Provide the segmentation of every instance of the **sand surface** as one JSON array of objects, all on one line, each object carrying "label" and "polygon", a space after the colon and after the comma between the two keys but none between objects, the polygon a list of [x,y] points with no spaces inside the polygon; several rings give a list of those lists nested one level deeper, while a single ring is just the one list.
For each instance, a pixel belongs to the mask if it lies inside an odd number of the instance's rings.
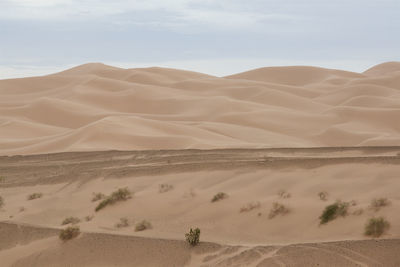
[{"label": "sand surface", "polygon": [[199,73],[163,68],[122,69],[100,64],[87,64],[59,73],[42,77],[0,80],[0,154],[7,155],[72,151],[157,149],[295,147],[400,145],[400,62],[389,62],[374,67],[363,73],[357,73],[312,67],[272,67],[259,69],[226,77],[215,77]]},{"label": "sand surface", "polygon": [[[40,77],[0,80],[0,196],[5,200],[0,212],[0,266],[400,266],[400,179],[400,62],[388,62],[359,73],[311,67],[269,67],[224,77],[164,68],[122,69],[100,64],[87,64],[56,74]],[[129,188],[133,198],[94,211],[100,201],[92,202],[94,192],[108,195],[120,188]],[[348,214],[321,226],[319,218],[325,207],[338,200],[349,202]],[[390,228],[377,240],[364,235],[365,224],[370,218],[381,216],[390,222]],[[80,236],[64,243],[57,237],[65,217],[79,217]],[[202,243],[193,249],[184,240],[184,235],[190,227],[200,227]],[[378,209],[371,208],[371,200],[385,197],[389,204]],[[285,206],[287,213],[270,216],[274,202]],[[143,220],[149,221],[153,228],[137,232],[134,225]],[[217,202],[210,201],[220,191],[228,196]],[[127,227],[116,227],[122,217],[127,220]],[[40,198],[27,200],[32,193],[42,193]],[[326,193],[326,199],[320,200],[320,192]]]}]

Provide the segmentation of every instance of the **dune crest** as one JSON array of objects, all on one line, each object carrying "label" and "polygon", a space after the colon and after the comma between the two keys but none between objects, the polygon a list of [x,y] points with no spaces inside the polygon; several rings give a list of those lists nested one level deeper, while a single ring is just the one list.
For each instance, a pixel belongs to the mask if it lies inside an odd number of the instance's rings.
[{"label": "dune crest", "polygon": [[225,77],[216,77],[200,73],[173,69],[155,68],[122,69],[98,63],[85,64],[56,74],[40,77],[0,80],[0,155],[7,155],[72,151],[152,149],[222,148],[299,147],[382,145],[400,145],[400,126],[396,121],[400,115],[400,62],[388,62],[376,66],[362,73],[358,73],[305,66],[262,68]]}]

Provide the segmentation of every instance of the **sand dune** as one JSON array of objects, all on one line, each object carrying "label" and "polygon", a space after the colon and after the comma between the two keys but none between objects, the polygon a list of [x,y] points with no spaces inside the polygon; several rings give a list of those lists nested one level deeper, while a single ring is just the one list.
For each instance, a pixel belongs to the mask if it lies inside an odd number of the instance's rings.
[{"label": "sand dune", "polygon": [[307,147],[356,145],[400,145],[399,125],[396,121],[400,114],[400,62],[389,62],[374,67],[362,73],[357,73],[312,67],[274,67],[258,69],[225,77],[218,77],[187,71],[159,68],[123,69],[96,63],[82,65],[56,74],[40,77],[0,80],[0,155],[43,153],[65,151],[84,151],[115,149],[125,150],[136,149],[160,149],[266,147]]}]

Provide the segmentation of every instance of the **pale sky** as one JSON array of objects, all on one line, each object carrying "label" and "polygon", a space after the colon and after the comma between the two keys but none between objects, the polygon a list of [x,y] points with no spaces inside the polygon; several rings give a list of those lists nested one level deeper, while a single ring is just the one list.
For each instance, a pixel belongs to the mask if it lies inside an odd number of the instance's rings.
[{"label": "pale sky", "polygon": [[101,62],[115,66],[128,67],[159,66],[189,69],[220,76],[239,72],[258,67],[278,65],[310,65],[351,70],[360,72],[373,65],[387,61],[400,61],[400,0],[202,0],[0,0],[0,79],[46,74],[88,62]]}]

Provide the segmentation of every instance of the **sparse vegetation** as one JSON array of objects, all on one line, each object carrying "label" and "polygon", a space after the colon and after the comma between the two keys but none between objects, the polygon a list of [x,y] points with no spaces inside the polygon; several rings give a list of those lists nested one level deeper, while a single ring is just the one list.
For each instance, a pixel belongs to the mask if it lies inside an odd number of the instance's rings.
[{"label": "sparse vegetation", "polygon": [[352,214],[358,216],[363,214],[364,212],[365,211],[361,208],[358,209],[355,210],[355,212],[354,210]]},{"label": "sparse vegetation", "polygon": [[185,234],[186,240],[190,245],[195,246],[200,242],[200,230],[199,228],[195,228],[195,229],[190,228],[190,232]]},{"label": "sparse vegetation", "polygon": [[20,207],[19,210],[19,212],[21,212],[25,211],[25,207]]},{"label": "sparse vegetation", "polygon": [[144,220],[140,222],[135,225],[135,231],[143,231],[147,229],[151,229],[152,227],[151,223],[145,220]]},{"label": "sparse vegetation", "polygon": [[117,223],[115,225],[116,228],[122,228],[127,227],[131,224],[129,224],[129,220],[125,217],[119,219],[121,220]]},{"label": "sparse vegetation", "polygon": [[107,197],[99,203],[95,209],[96,212],[100,210],[109,205],[115,204],[117,202],[121,201],[125,201],[131,198],[131,193],[128,188],[121,188],[119,189],[111,194],[111,195]]},{"label": "sparse vegetation", "polygon": [[318,193],[318,195],[320,199],[320,200],[325,201],[327,201],[328,197],[328,193],[326,191],[322,191]]},{"label": "sparse vegetation", "polygon": [[59,238],[64,241],[66,241],[74,238],[78,236],[79,236],[80,232],[80,228],[77,226],[70,226],[66,228],[61,230],[59,234]]},{"label": "sparse vegetation", "polygon": [[272,207],[268,216],[269,219],[271,219],[278,215],[282,215],[281,216],[288,214],[290,210],[284,205],[280,203],[276,202],[275,201],[272,205]]},{"label": "sparse vegetation", "polygon": [[94,215],[86,215],[88,216],[84,216],[86,217],[84,218],[86,222],[87,222],[91,221],[94,217]]},{"label": "sparse vegetation", "polygon": [[385,219],[382,217],[374,218],[376,217],[369,219],[365,227],[365,235],[373,237],[379,237],[385,233],[390,227],[390,223]]},{"label": "sparse vegetation", "polygon": [[76,217],[71,217],[73,216],[69,217],[68,217],[63,220],[61,224],[62,225],[72,224],[76,224],[80,222],[80,219]]},{"label": "sparse vegetation", "polygon": [[32,200],[41,198],[43,195],[42,193],[34,193],[29,195],[28,194],[27,200]]},{"label": "sparse vegetation", "polygon": [[4,205],[4,200],[2,196],[0,196],[0,207],[1,209]]},{"label": "sparse vegetation", "polygon": [[350,204],[348,202],[336,201],[336,202],[330,205],[326,206],[322,214],[319,218],[320,220],[320,224],[325,224],[335,219],[340,216],[344,217],[346,216],[348,212],[348,208]]},{"label": "sparse vegetation", "polygon": [[374,210],[374,211],[378,211],[382,208],[390,205],[392,203],[386,198],[376,198],[378,199],[374,199],[371,201],[370,208]]},{"label": "sparse vegetation", "polygon": [[93,193],[92,203],[93,202],[95,202],[106,198],[106,195],[102,193]]},{"label": "sparse vegetation", "polygon": [[174,188],[173,185],[169,184],[160,184],[159,187],[159,193],[164,193],[169,191],[173,189]]},{"label": "sparse vegetation", "polygon": [[222,200],[228,198],[228,195],[227,194],[223,192],[220,192],[215,195],[214,196],[211,201],[212,202],[214,202]]},{"label": "sparse vegetation", "polygon": [[280,190],[278,193],[278,196],[283,199],[290,198],[291,196],[292,195],[284,190]]},{"label": "sparse vegetation", "polygon": [[252,202],[248,203],[242,207],[240,209],[240,213],[244,212],[248,212],[254,209],[260,208],[261,207],[261,203],[257,201],[258,202]]},{"label": "sparse vegetation", "polygon": [[7,179],[3,176],[0,176],[0,183],[4,183],[6,180]]}]

